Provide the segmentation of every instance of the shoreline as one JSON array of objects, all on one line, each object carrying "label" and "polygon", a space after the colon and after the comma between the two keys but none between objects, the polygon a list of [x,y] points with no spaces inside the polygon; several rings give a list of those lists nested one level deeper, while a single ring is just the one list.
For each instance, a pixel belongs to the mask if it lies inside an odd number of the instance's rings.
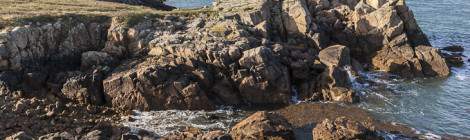
[{"label": "shoreline", "polygon": [[[0,137],[15,136],[62,138],[154,138],[150,132],[140,131],[136,134],[130,134],[128,128],[122,126],[122,121],[129,121],[134,118],[121,118],[135,110],[149,111],[156,110],[215,110],[219,106],[233,106],[251,111],[274,110],[269,112],[255,112],[255,117],[242,120],[228,130],[207,133],[190,127],[187,132],[174,133],[164,137],[172,138],[199,137],[231,137],[235,139],[263,136],[271,126],[262,127],[256,134],[245,134],[245,130],[254,131],[244,125],[263,124],[263,120],[273,121],[279,131],[272,132],[273,136],[288,139],[299,129],[310,129],[306,135],[330,133],[332,137],[348,137],[349,133],[337,134],[319,126],[315,129],[307,124],[341,125],[335,123],[343,121],[357,125],[344,131],[359,128],[362,133],[351,135],[379,137],[379,132],[400,133],[403,137],[424,138],[410,127],[381,122],[360,108],[327,103],[318,103],[290,105],[293,95],[304,101],[346,103],[360,103],[358,94],[354,88],[356,80],[351,78],[363,71],[384,71],[406,79],[421,77],[447,77],[450,73],[447,58],[437,49],[432,47],[417,23],[412,12],[402,0],[357,2],[326,2],[322,0],[309,3],[296,0],[272,1],[227,0],[229,1],[215,1],[214,7],[198,9],[165,12],[157,11],[119,15],[94,15],[68,14],[61,16],[36,16],[6,20],[0,23],[0,94],[1,112],[8,115],[0,116],[0,122],[8,124],[0,127]],[[34,125],[34,120],[20,121],[29,117],[40,121]],[[442,139],[464,139],[444,135]],[[42,130],[34,128],[49,128]]]}]

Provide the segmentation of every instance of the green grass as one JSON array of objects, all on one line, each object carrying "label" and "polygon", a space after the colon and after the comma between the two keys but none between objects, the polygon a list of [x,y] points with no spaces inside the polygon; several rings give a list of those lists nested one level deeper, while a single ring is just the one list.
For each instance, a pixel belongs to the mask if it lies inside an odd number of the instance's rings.
[{"label": "green grass", "polygon": [[98,20],[109,19],[109,17],[125,17],[124,20],[130,24],[134,24],[146,17],[150,18],[170,14],[187,16],[200,14],[201,13],[209,13],[207,14],[215,13],[210,9],[181,9],[170,11],[162,11],[142,6],[136,6],[117,3],[97,1],[93,0],[0,0],[0,29],[10,26],[38,22],[52,22],[62,18],[72,17],[81,20],[93,21]]}]

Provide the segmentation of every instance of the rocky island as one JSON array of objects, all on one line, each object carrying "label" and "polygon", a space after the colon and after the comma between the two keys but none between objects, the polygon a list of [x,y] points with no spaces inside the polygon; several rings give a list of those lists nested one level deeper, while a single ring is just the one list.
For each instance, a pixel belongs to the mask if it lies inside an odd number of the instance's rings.
[{"label": "rocky island", "polygon": [[[393,134],[403,138],[423,138],[409,127],[375,119],[365,111],[352,105],[362,101],[355,91],[353,77],[359,77],[362,71],[381,71],[393,74],[405,79],[420,77],[447,77],[450,73],[449,66],[440,50],[432,46],[418,25],[411,10],[403,0],[215,0],[211,7],[184,11],[180,9],[166,12],[146,12],[135,14],[99,15],[73,14],[23,17],[4,19],[0,23],[0,139],[166,139],[296,139],[309,137],[315,139],[387,139],[386,134]],[[125,117],[135,110],[144,111],[167,110],[217,110],[222,105],[253,111],[252,115],[241,121],[228,130],[204,130],[190,127],[164,135],[155,135],[144,130],[131,134],[131,128],[121,125],[122,120],[132,121],[132,117]],[[307,134],[298,134],[295,129],[313,125]],[[292,97],[306,103],[294,105]],[[164,10],[174,9],[161,4]]]}]

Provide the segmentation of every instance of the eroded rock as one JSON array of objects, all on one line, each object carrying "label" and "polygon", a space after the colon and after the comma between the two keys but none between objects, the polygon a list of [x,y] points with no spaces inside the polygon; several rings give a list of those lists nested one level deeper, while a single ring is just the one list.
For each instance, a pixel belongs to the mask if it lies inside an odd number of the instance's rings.
[{"label": "eroded rock", "polygon": [[240,65],[243,68],[237,71],[237,82],[239,82],[239,87],[240,93],[244,98],[250,102],[257,104],[286,104],[290,97],[290,78],[286,67],[280,63],[274,55],[271,49],[264,47],[259,47],[243,52],[243,55],[239,61]]},{"label": "eroded rock", "polygon": [[332,121],[328,120],[330,119],[326,119],[315,127],[313,130],[313,139],[316,140],[321,140],[342,139],[382,139],[376,134],[375,134],[374,130],[370,130],[368,129],[358,122],[349,120],[345,117],[340,117]]},{"label": "eroded rock", "polygon": [[257,112],[246,119],[240,122],[230,129],[230,133],[233,139],[280,139],[287,140],[294,139],[294,134],[290,125],[285,119],[278,115],[262,111],[261,112]]}]

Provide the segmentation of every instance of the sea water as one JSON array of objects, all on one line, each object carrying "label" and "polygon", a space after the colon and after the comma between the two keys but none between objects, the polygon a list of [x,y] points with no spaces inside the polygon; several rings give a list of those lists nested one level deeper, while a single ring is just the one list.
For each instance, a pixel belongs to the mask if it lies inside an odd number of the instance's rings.
[{"label": "sea water", "polygon": [[[387,76],[369,75],[370,80],[376,80],[385,84],[362,89],[362,91],[365,95],[362,107],[371,111],[381,119],[403,123],[415,128],[424,133],[429,132],[440,135],[447,134],[461,136],[470,137],[470,66],[467,62],[462,68],[452,68],[452,74],[449,78],[439,79],[433,78],[412,80],[408,81],[399,79],[389,78]],[[440,48],[452,45],[461,45],[465,47],[464,55],[470,56],[470,0],[408,0],[407,4],[412,9],[420,27],[427,35],[433,46]],[[466,62],[469,57],[465,57]]]}]

